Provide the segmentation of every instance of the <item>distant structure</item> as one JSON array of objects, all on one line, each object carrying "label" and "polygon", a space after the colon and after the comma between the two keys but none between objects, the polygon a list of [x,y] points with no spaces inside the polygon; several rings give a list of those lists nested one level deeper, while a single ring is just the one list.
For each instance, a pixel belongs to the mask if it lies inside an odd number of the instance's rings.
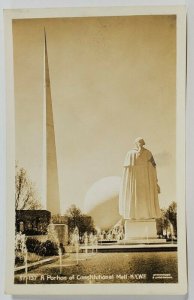
[{"label": "distant structure", "polygon": [[[53,216],[60,215],[60,201],[59,194],[58,173],[55,136],[52,102],[51,93],[50,82],[49,69],[48,56],[46,36],[46,32],[44,30],[44,88],[43,111],[43,204],[44,210],[16,210],[16,221],[15,225],[16,227],[16,232],[20,232],[28,236],[46,235],[48,231]],[[67,244],[68,238],[68,229],[67,220],[62,220],[61,218],[60,224],[53,224],[55,230],[59,240],[60,244]]]},{"label": "distant structure", "polygon": [[47,234],[48,224],[49,226],[51,218],[51,214],[49,211],[43,210],[16,210],[16,232],[20,232],[27,235],[27,236],[42,235]]},{"label": "distant structure", "polygon": [[60,204],[59,191],[58,176],[57,157],[56,152],[55,133],[53,117],[53,112],[51,92],[50,82],[49,67],[47,46],[46,33],[44,30],[44,77],[45,87],[44,92],[43,115],[43,187],[44,185],[43,193],[43,197],[46,205],[46,209],[51,212],[52,215],[60,213]]},{"label": "distant structure", "polygon": [[[102,178],[94,183],[89,189],[86,194],[84,204],[84,209],[85,213],[92,217],[94,221],[96,227],[102,230],[106,231],[111,229],[121,218],[119,214],[118,207],[119,195],[119,191],[121,183],[121,178],[117,176],[110,176]],[[104,216],[106,210],[106,218]]]}]

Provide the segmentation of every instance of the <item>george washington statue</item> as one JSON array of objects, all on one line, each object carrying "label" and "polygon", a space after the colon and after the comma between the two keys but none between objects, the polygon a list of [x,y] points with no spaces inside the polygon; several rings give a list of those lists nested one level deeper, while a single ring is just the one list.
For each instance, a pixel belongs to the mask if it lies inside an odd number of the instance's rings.
[{"label": "george washington statue", "polygon": [[151,152],[144,147],[145,143],[143,138],[137,138],[135,141],[136,148],[128,152],[125,159],[124,163],[124,167],[119,198],[119,212],[123,217],[125,219],[140,220],[151,219],[155,219],[160,217],[160,210],[158,198],[158,194],[160,191],[157,181],[156,165],[153,157]]}]

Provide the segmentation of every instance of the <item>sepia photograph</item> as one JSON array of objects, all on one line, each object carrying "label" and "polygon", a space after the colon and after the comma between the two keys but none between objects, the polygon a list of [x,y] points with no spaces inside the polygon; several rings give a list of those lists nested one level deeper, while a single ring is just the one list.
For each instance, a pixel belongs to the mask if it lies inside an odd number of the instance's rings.
[{"label": "sepia photograph", "polygon": [[106,283],[106,294],[111,294],[110,287],[119,288],[120,294],[141,293],[138,289],[142,287],[145,292],[152,288],[154,293],[165,293],[164,286],[171,293],[186,292],[186,262],[184,216],[184,109],[185,21],[185,10],[175,8],[168,12],[163,9],[143,12],[115,10],[110,13],[91,10],[87,16],[82,13],[56,14],[52,17],[33,11],[31,18],[29,12],[19,11],[15,18],[8,11],[10,25],[12,52],[12,132],[14,154],[11,160],[11,184],[9,204],[13,213],[8,241],[12,248],[14,255],[10,261],[9,280],[13,292],[35,294],[32,284],[42,288],[46,285],[52,293],[73,293],[73,286],[83,287],[80,293],[90,293],[90,286],[93,290],[92,294],[100,294],[97,288]]}]

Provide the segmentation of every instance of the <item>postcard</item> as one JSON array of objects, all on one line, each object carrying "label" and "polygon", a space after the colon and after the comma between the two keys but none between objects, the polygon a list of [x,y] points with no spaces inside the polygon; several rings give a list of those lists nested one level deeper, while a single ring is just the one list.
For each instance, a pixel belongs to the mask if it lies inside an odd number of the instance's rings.
[{"label": "postcard", "polygon": [[7,121],[7,198],[6,293],[12,294],[75,295],[185,294],[187,290],[186,241],[185,216],[185,77],[186,55],[186,11],[184,6],[160,7],[141,7],[35,9],[5,10],[6,81]]}]

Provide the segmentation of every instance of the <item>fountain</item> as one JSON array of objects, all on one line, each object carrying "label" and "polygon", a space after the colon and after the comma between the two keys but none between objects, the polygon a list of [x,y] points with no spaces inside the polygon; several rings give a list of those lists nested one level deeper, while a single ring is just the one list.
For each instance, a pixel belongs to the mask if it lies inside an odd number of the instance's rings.
[{"label": "fountain", "polygon": [[[97,235],[95,235],[92,233],[90,233],[89,238],[90,246],[91,244],[92,254],[90,255],[94,255],[96,252],[97,254],[98,242]],[[94,249],[95,249],[95,253],[94,254]]]},{"label": "fountain", "polygon": [[17,256],[24,259],[25,275],[25,282],[27,285],[27,279],[28,265],[28,261],[27,263],[28,256],[26,244],[26,236],[20,232],[16,234],[15,239],[15,252],[16,256]]},{"label": "fountain", "polygon": [[100,242],[102,246],[103,237],[103,233],[101,232],[99,236]]},{"label": "fountain", "polygon": [[76,226],[72,235],[72,239],[71,241],[72,245],[76,246],[75,247],[76,259],[76,263],[78,266],[79,256],[79,231],[77,226]]},{"label": "fountain", "polygon": [[98,244],[98,240],[96,235],[94,235],[93,238],[93,243],[97,254]]},{"label": "fountain", "polygon": [[59,260],[60,270],[60,274],[62,274],[62,251],[60,247],[59,248]]},{"label": "fountain", "polygon": [[84,239],[85,251],[86,256],[88,253],[88,235],[86,231],[84,234]]},{"label": "fountain", "polygon": [[94,237],[93,233],[90,233],[89,238],[90,245],[93,247],[91,247],[92,253],[93,255],[93,252],[94,241]]}]

